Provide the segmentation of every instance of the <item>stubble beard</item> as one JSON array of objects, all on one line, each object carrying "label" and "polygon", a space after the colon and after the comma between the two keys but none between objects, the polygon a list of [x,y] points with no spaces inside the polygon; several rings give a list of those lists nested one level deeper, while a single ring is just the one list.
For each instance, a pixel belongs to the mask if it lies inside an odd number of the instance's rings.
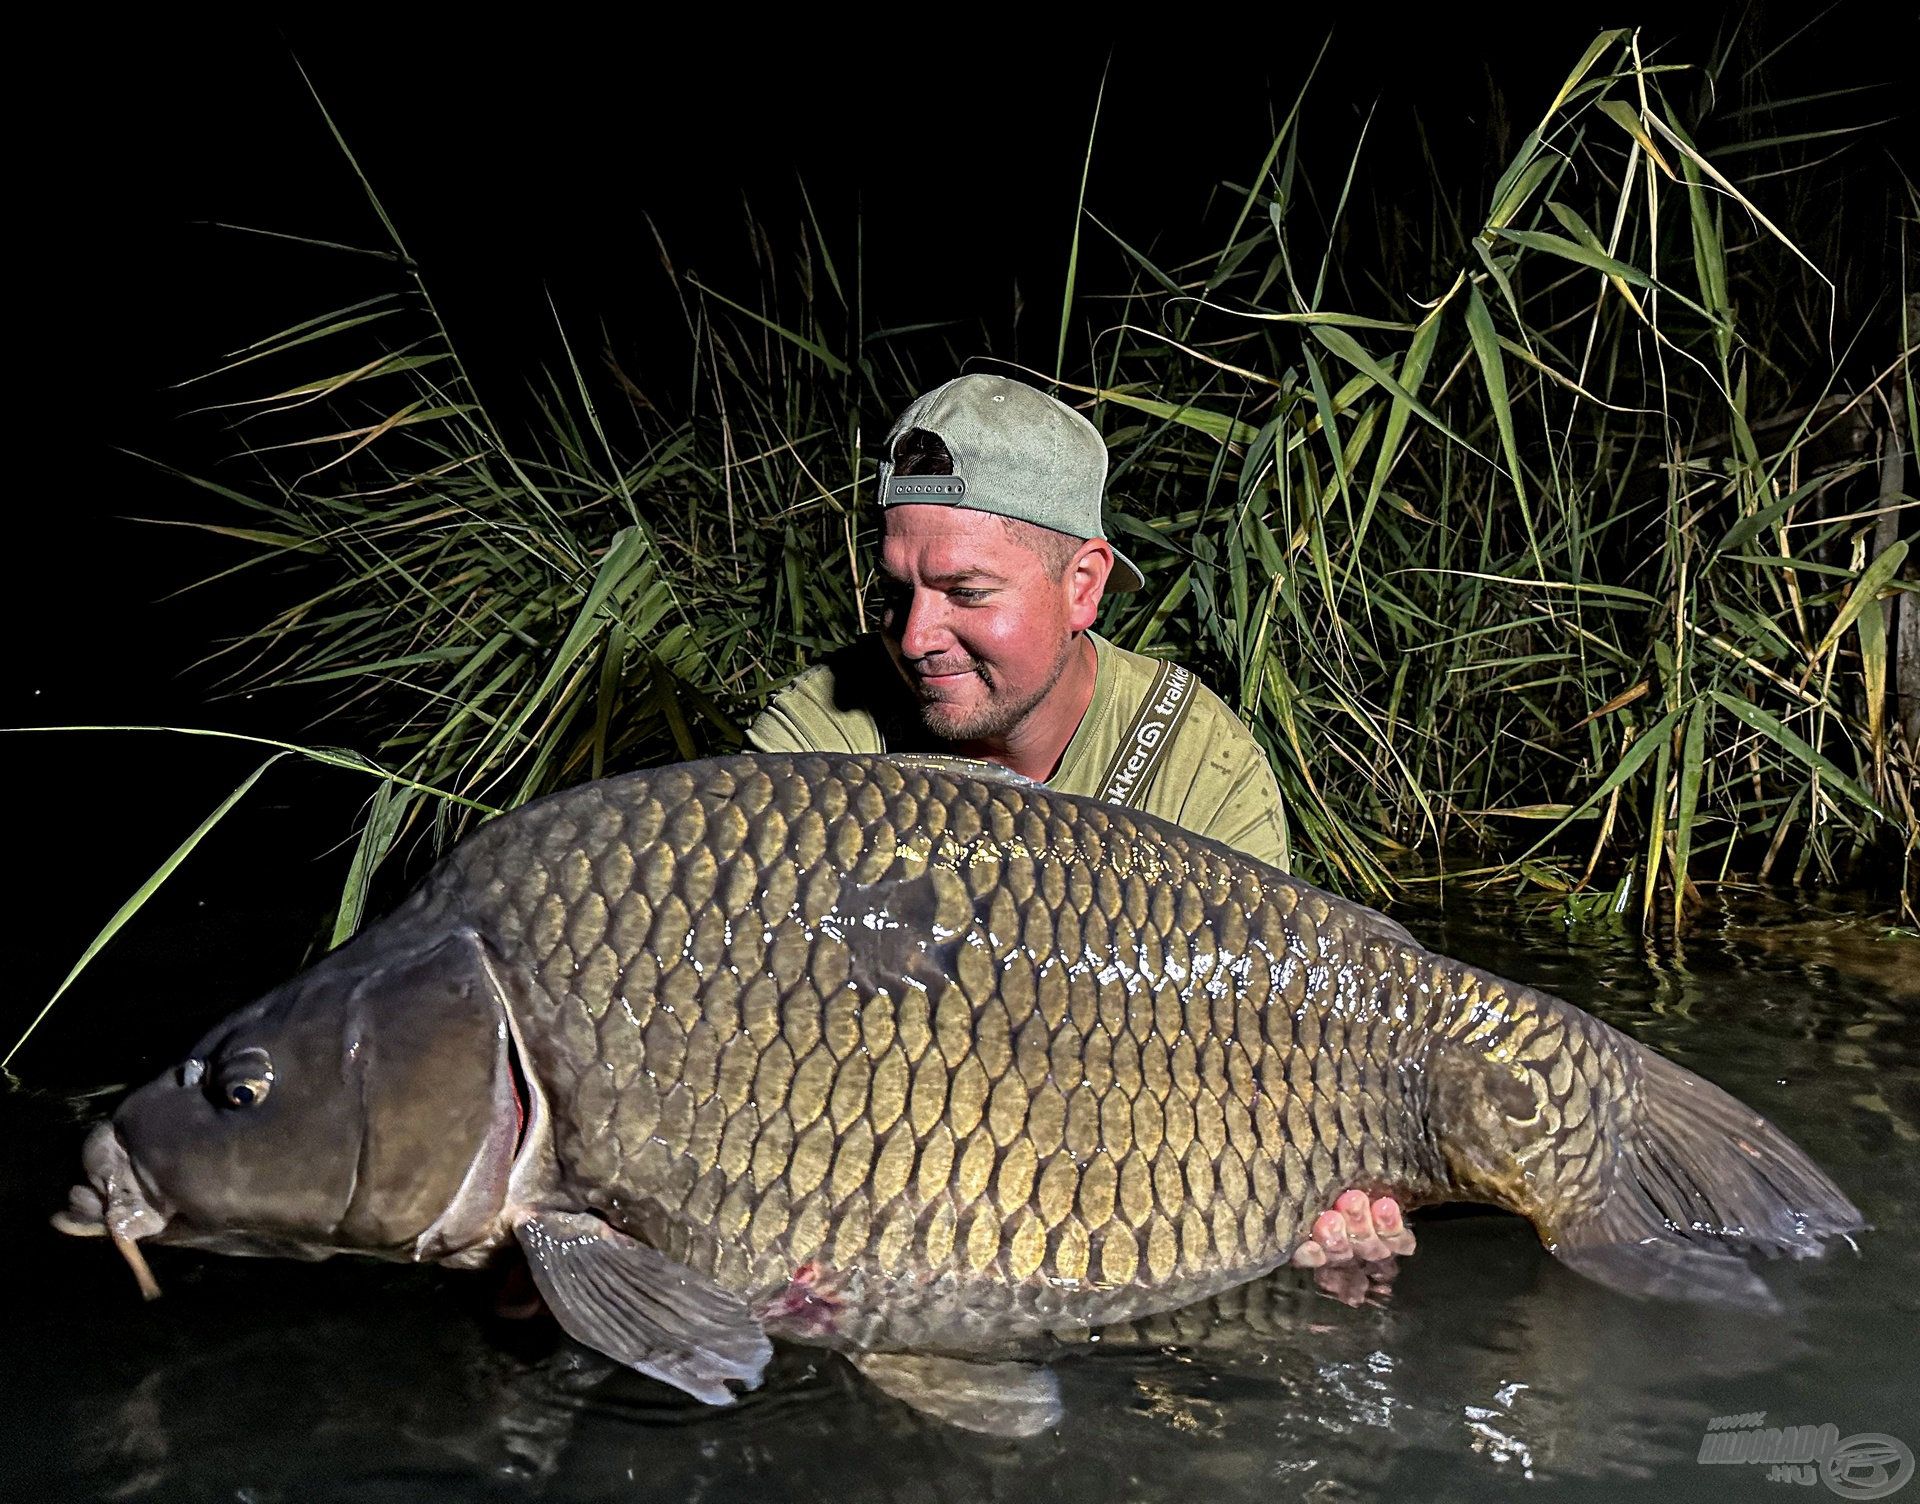
[{"label": "stubble beard", "polygon": [[997,703],[990,697],[995,685],[989,669],[983,664],[973,669],[989,689],[988,703],[968,711],[951,705],[915,685],[917,707],[921,726],[929,735],[942,741],[962,744],[1001,741],[1031,713],[1055,687],[1069,663],[1077,638],[1069,635],[1041,686],[1019,701]]}]

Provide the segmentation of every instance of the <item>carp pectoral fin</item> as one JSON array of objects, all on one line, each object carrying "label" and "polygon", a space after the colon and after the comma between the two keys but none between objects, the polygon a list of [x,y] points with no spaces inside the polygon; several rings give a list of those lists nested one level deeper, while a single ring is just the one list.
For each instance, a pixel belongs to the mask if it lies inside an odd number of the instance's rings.
[{"label": "carp pectoral fin", "polygon": [[545,1212],[523,1221],[515,1230],[539,1290],[565,1331],[578,1341],[712,1405],[733,1403],[728,1380],[757,1388],[772,1351],[766,1335],[743,1301],[691,1270],[588,1214]]},{"label": "carp pectoral fin", "polygon": [[1028,1437],[1058,1426],[1063,1414],[1057,1379],[1048,1368],[1013,1362],[979,1362],[945,1357],[882,1353],[852,1354],[853,1364],[882,1391],[934,1419],[968,1430],[1007,1437]]}]

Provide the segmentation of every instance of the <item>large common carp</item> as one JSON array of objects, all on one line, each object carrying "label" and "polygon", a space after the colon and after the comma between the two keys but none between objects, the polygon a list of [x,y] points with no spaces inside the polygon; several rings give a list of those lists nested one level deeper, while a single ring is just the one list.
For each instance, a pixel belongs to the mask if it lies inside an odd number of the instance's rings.
[{"label": "large common carp", "polygon": [[758,1380],[774,1337],[847,1351],[882,1387],[963,1423],[1030,1431],[1053,1415],[1050,1376],[1011,1361],[1044,1337],[1171,1310],[1256,1278],[1281,1265],[1340,1191],[1357,1186],[1409,1202],[1484,1200],[1528,1217],[1554,1255],[1630,1293],[1766,1300],[1743,1252],[1810,1252],[1863,1224],[1850,1202],[1791,1142],[1741,1103],[1567,1003],[1426,951],[1389,920],[1166,823],[973,764],[938,758],[735,756],[608,779],[555,795],[492,822],[464,843],[388,918],[223,1023],[91,1134],[62,1229],[112,1236],[141,1271],[136,1240],[318,1258],[339,1250],[477,1266],[517,1241],[557,1319],[578,1340],[713,1403]]}]

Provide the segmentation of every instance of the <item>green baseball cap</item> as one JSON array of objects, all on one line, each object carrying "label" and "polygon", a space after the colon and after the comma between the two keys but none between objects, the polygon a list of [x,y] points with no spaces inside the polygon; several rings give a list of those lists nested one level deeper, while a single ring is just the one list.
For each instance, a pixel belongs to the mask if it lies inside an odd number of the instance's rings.
[{"label": "green baseball cap", "polygon": [[[1098,431],[1075,410],[1029,385],[998,375],[972,374],[955,379],[918,398],[901,413],[887,437],[879,472],[880,507],[908,504],[946,505],[1009,517],[1081,539],[1107,539],[1100,514],[1107,469],[1107,449]],[[951,454],[954,474],[895,476],[892,460],[896,440],[915,428],[936,434]],[[1140,570],[1116,549],[1108,591],[1134,591],[1145,585]]]}]

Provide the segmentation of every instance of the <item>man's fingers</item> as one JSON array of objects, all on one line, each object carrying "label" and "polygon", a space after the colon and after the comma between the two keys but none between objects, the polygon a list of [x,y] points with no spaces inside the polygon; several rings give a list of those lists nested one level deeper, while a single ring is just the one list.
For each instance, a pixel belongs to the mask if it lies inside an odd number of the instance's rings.
[{"label": "man's fingers", "polygon": [[1336,1199],[1334,1207],[1314,1220],[1311,1239],[1294,1252],[1291,1261],[1296,1267],[1320,1269],[1362,1265],[1391,1265],[1393,1258],[1415,1252],[1416,1238],[1404,1221],[1400,1206],[1391,1196],[1370,1200],[1363,1191],[1349,1190]]},{"label": "man's fingers", "polygon": [[1310,1239],[1295,1250],[1291,1260],[1295,1267],[1314,1268],[1352,1263],[1352,1254],[1346,1238],[1344,1218],[1338,1209],[1320,1213],[1312,1225]]},{"label": "man's fingers", "polygon": [[1313,1224],[1313,1239],[1324,1249],[1327,1265],[1339,1265],[1353,1262],[1345,1218],[1337,1209],[1320,1214]]},{"label": "man's fingers", "polygon": [[1403,1256],[1412,1254],[1417,1247],[1415,1235],[1405,1223],[1398,1203],[1391,1197],[1383,1197],[1374,1201],[1370,1208],[1375,1233],[1390,1255]]},{"label": "man's fingers", "polygon": [[1342,1217],[1347,1241],[1354,1259],[1363,1263],[1376,1262],[1389,1256],[1387,1245],[1376,1233],[1371,1204],[1363,1191],[1349,1190],[1337,1199],[1335,1205]]}]

